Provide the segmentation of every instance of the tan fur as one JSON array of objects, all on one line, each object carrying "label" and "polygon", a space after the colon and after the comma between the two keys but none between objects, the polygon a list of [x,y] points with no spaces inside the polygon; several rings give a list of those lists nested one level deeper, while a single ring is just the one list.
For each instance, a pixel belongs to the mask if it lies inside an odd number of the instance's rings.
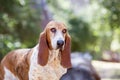
[{"label": "tan fur", "polygon": [[[40,41],[38,59],[39,62],[38,63],[42,65],[46,65],[48,60],[48,54],[49,56],[48,48],[52,49],[50,42],[52,42],[50,40],[50,36],[55,35],[51,33],[50,30],[51,28],[55,28],[60,30],[63,31],[61,30],[66,29],[65,25],[62,23],[60,23],[52,21],[49,23],[48,24],[46,27],[46,28],[42,34],[41,32],[41,39],[40,37],[41,40]],[[71,67],[70,57],[71,47],[71,39],[68,33],[67,33],[63,35],[65,39],[65,47],[63,51],[61,51],[61,63],[63,66],[63,67],[67,68]],[[49,45],[50,46],[47,46],[47,42]],[[46,41],[45,39],[46,37]],[[44,44],[46,45],[43,45]]]},{"label": "tan fur", "polygon": [[2,76],[1,80],[3,80],[4,75],[3,77],[4,73],[5,74],[3,70],[4,68],[4,66],[8,69],[16,76],[21,80],[23,80],[23,78],[26,80],[28,80],[28,76],[26,75],[28,75],[29,67],[29,62],[30,56],[32,52],[32,49],[20,49],[18,50],[13,51],[9,53],[7,53],[9,54],[5,56],[1,63],[1,68],[2,68],[1,72],[2,74],[0,74],[1,75],[2,75]]},{"label": "tan fur", "polygon": [[[48,23],[45,29],[40,35],[40,37],[38,45],[31,49],[21,49],[15,50],[7,54],[3,59],[0,64],[0,80],[4,80],[6,76],[8,76],[9,77],[5,79],[8,79],[10,77],[8,73],[7,75],[6,72],[7,71],[10,73],[12,73],[13,77],[15,77],[15,80],[59,80],[60,77],[66,72],[66,68],[67,68],[71,67],[70,54],[70,37],[68,33],[63,34],[64,39],[65,37],[65,42],[64,49],[62,50],[53,50],[53,46],[52,48],[50,37],[55,34],[50,32],[50,29],[53,27],[60,30],[61,32],[64,29],[66,29],[65,25],[63,23],[59,23],[54,21],[52,21]],[[5,71],[6,68],[7,70]]]}]

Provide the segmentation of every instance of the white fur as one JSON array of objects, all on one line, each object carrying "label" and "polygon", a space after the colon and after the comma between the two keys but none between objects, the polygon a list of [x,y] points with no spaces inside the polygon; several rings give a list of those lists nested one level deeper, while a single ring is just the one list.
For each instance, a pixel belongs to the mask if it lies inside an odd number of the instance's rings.
[{"label": "white fur", "polygon": [[[49,59],[47,65],[43,66],[41,66],[37,63],[37,59],[38,53],[37,47],[35,47],[34,50],[33,54],[32,54],[30,62],[31,62],[30,65],[29,76],[29,80],[59,80],[59,79],[66,71],[67,70],[60,65],[60,60],[59,63],[55,64],[57,65],[52,64],[52,63],[56,57],[57,60],[59,58],[57,58],[59,54],[58,55],[58,50],[55,50],[51,52],[50,50],[50,52]],[[53,67],[52,65],[56,66],[58,67]]]},{"label": "white fur", "polygon": [[50,37],[51,41],[51,46],[52,44],[53,49],[57,49],[57,41],[59,40],[63,40],[64,41],[65,40],[61,31],[59,30],[58,29],[54,36]]},{"label": "white fur", "polygon": [[10,71],[5,67],[4,66],[5,75],[4,76],[4,80],[19,80],[18,77],[17,77]]}]

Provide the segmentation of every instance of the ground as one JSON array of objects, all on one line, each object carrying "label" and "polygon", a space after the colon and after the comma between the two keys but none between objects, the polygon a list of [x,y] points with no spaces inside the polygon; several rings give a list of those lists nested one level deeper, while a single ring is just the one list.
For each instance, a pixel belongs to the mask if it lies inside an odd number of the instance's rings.
[{"label": "ground", "polygon": [[104,62],[102,61],[94,61],[93,59],[92,63],[93,65],[96,69],[100,76],[101,76],[102,80],[120,80],[120,63]]}]

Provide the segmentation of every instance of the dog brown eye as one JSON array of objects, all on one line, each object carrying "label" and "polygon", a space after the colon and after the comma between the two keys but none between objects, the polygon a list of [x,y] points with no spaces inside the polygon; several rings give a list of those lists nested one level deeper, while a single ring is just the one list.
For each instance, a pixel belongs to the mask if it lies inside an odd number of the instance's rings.
[{"label": "dog brown eye", "polygon": [[55,28],[51,28],[51,32],[54,32],[55,34],[56,30]]},{"label": "dog brown eye", "polygon": [[65,29],[63,29],[62,32],[65,33],[68,31]]}]

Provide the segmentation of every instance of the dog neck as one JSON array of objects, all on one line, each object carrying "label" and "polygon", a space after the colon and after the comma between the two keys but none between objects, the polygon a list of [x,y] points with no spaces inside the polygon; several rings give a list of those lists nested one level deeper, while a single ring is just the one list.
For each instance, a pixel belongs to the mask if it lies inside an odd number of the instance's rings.
[{"label": "dog neck", "polygon": [[59,60],[60,62],[60,50],[58,49],[56,50],[49,50],[49,56],[48,63],[50,63],[54,61]]}]

